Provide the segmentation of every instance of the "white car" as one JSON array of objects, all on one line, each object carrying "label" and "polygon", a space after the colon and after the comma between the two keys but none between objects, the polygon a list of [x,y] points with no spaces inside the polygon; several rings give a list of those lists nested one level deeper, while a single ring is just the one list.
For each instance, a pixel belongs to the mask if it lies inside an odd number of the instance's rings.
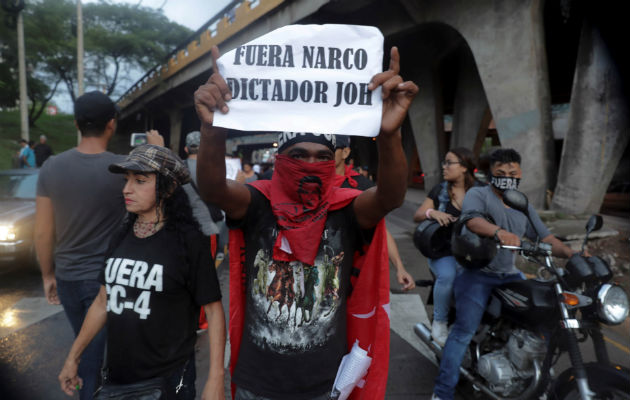
[{"label": "white car", "polygon": [[36,265],[36,259],[33,240],[35,213],[35,202],[38,173],[39,169],[15,169],[0,171],[0,263],[4,264],[16,262],[23,264]]}]

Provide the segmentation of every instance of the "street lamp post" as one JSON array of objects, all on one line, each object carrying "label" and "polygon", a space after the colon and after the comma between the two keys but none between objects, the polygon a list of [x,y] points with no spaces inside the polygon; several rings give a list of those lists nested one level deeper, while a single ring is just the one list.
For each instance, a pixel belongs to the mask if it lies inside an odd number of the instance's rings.
[{"label": "street lamp post", "polygon": [[19,99],[21,128],[21,137],[27,141],[29,140],[28,110],[27,83],[26,79],[25,46],[24,34],[23,11],[25,4],[24,0],[0,0],[0,5],[8,14],[10,18],[6,20],[7,26],[12,28],[14,23],[17,28],[18,64]]},{"label": "street lamp post", "polygon": [[[83,55],[84,51],[83,42],[83,30],[82,11],[82,7],[81,0],[77,0],[77,80],[78,78],[77,87],[78,89],[77,98],[81,96],[84,92],[84,76]],[[80,143],[81,135],[79,131],[77,133],[77,144]]]},{"label": "street lamp post", "polygon": [[23,11],[19,10],[17,14],[17,29],[18,51],[19,86],[20,104],[21,133],[21,137],[28,142],[29,140],[28,103],[26,77],[25,54],[24,34]]},{"label": "street lamp post", "polygon": [[84,93],[84,75],[83,56],[84,54],[83,37],[82,5],[81,0],[77,0],[77,61],[78,85],[77,83],[78,91],[78,97]]}]

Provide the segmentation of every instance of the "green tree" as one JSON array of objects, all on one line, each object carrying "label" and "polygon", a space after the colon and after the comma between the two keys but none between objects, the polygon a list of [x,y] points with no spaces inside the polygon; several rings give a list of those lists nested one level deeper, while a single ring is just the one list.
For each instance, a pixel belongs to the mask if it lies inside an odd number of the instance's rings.
[{"label": "green tree", "polygon": [[176,23],[170,22],[160,11],[128,4],[110,4],[105,2],[86,4],[84,10],[84,29],[85,46],[90,68],[86,73],[93,85],[97,85],[109,95],[113,95],[121,77],[119,72],[134,68],[141,70],[147,70],[160,62],[164,62],[167,55],[190,35],[190,30]]},{"label": "green tree", "polygon": [[[16,8],[10,6],[21,2],[19,9],[25,4],[19,0],[2,0],[2,8],[0,32],[1,39],[0,44],[0,105],[10,107],[15,106],[16,101],[19,97],[18,78],[17,39],[16,24]],[[35,121],[41,114],[45,106],[55,93],[58,82],[53,82],[52,88],[48,85],[47,80],[35,71],[33,66],[37,64],[37,53],[28,50],[26,55],[27,71],[27,94],[30,101],[28,113],[29,125],[33,125]],[[25,33],[25,44],[26,50],[36,44],[28,34],[32,29],[32,24],[25,23],[24,29]],[[26,10],[24,10],[24,20],[26,21]]]},{"label": "green tree", "polygon": [[[27,3],[24,18],[27,61],[29,72],[35,78],[41,80],[46,86],[51,86],[56,90],[60,81],[65,83],[69,93],[74,97],[74,84],[76,80],[76,38],[72,29],[72,23],[76,18],[76,4],[69,0],[35,0]],[[46,98],[53,98],[55,91],[42,98],[36,98],[42,109],[46,106]],[[33,95],[42,94],[42,90],[29,90]]]},{"label": "green tree", "polygon": [[12,69],[11,64],[4,62],[0,64],[0,107],[11,107],[15,106],[15,102],[19,95],[17,80],[17,72]]},{"label": "green tree", "polygon": [[[166,56],[192,32],[188,29],[169,20],[159,11],[150,8],[116,3],[102,2],[83,5],[85,65],[86,90],[101,90],[112,96],[117,94],[121,81],[131,80],[126,72],[136,70],[141,71],[166,61]],[[76,0],[29,0],[24,10],[24,25],[30,105],[29,122],[33,125],[62,82],[74,102],[76,98]],[[15,29],[5,23],[0,30],[0,105],[14,105],[17,97],[17,48]],[[0,22],[11,19],[10,13],[0,10]]]},{"label": "green tree", "polygon": [[17,62],[17,54],[16,17],[14,3],[7,0],[0,0],[0,107],[14,107],[19,96]]}]

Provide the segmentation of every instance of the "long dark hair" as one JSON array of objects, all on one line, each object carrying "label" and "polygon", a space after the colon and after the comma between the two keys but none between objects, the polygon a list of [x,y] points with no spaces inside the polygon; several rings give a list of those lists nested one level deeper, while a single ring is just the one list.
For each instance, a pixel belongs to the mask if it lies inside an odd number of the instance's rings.
[{"label": "long dark hair", "polygon": [[[474,172],[477,166],[476,159],[472,151],[466,148],[459,147],[448,150],[448,152],[453,153],[457,157],[459,162],[467,169],[464,179],[465,191],[467,191],[475,185],[476,177],[475,179]],[[449,192],[449,196],[451,193],[451,181],[448,184]]]},{"label": "long dark hair", "polygon": [[[186,256],[186,233],[192,230],[200,230],[199,224],[193,216],[192,209],[188,197],[182,187],[166,176],[156,173],[156,203],[157,221],[165,220],[163,229],[175,231],[178,239],[180,255]],[[138,217],[137,214],[128,212],[118,233],[114,236],[110,245],[110,253],[117,247],[124,238],[133,228],[133,226]]]}]

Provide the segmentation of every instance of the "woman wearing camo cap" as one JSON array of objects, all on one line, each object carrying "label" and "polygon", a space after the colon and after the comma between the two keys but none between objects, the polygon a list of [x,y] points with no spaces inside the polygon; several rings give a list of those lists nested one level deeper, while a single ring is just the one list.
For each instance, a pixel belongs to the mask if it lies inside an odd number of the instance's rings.
[{"label": "woman wearing camo cap", "polygon": [[210,254],[209,244],[193,218],[188,198],[180,186],[190,181],[190,174],[184,163],[169,148],[153,145],[143,145],[134,149],[124,161],[109,166],[110,172],[124,175],[126,183],[123,190],[128,217],[120,233],[113,237],[105,266],[100,277],[102,286],[99,294],[90,308],[80,333],[72,347],[59,377],[62,389],[70,396],[82,380],[77,375],[77,368],[82,352],[96,334],[107,323],[107,347],[105,384],[131,384],[157,378],[163,385],[165,399],[195,399],[195,371],[194,350],[199,306],[204,307],[209,324],[210,358],[210,370],[203,394],[203,399],[224,399],[223,366],[225,339],[225,323],[218,280]]}]

